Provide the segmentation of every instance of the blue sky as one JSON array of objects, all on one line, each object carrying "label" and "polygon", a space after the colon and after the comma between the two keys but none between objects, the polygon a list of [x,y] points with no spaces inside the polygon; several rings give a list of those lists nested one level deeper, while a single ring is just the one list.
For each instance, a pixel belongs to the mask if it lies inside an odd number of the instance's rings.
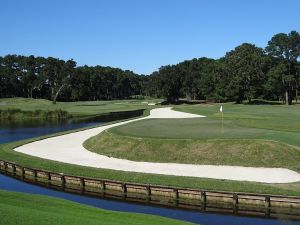
[{"label": "blue sky", "polygon": [[263,48],[274,34],[294,30],[300,31],[300,0],[294,0],[194,0],[2,0],[0,4],[0,19],[1,23],[0,42],[0,55],[13,54],[44,56],[51,56],[66,59],[73,58],[79,64],[112,66],[132,70],[138,73],[149,74],[163,65],[172,64],[188,59],[203,57],[219,58],[238,45],[245,42],[249,42]]}]

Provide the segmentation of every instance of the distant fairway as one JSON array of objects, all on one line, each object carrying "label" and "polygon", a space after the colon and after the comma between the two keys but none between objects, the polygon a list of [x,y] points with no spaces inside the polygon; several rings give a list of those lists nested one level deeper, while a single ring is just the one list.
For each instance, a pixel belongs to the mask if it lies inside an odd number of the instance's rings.
[{"label": "distant fairway", "polygon": [[52,104],[52,102],[48,100],[42,99],[13,98],[0,98],[0,110],[11,109],[20,109],[24,111],[45,110],[56,110],[60,109],[66,111],[74,116],[80,116],[97,115],[112,112],[128,111],[132,110],[149,108],[146,102],[157,102],[161,101],[156,99],[142,100],[129,100],[99,101],[95,101],[73,102],[57,102],[57,104]]},{"label": "distant fairway", "polygon": [[113,157],[122,158],[139,161],[164,162],[169,162],[199,164],[230,165],[246,166],[269,167],[282,167],[300,171],[300,106],[284,107],[286,106],[245,105],[225,104],[224,109],[225,113],[224,132],[221,132],[221,123],[219,109],[220,105],[210,105],[176,106],[175,109],[182,111],[209,116],[206,118],[184,119],[152,119],[139,121],[113,128],[104,133],[92,138],[85,142],[85,147],[90,150],[95,152]]}]

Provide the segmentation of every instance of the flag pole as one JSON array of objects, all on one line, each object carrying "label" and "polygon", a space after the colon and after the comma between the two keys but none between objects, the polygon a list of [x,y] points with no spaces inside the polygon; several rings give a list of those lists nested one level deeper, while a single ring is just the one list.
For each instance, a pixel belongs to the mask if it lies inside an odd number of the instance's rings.
[{"label": "flag pole", "polygon": [[221,112],[222,120],[222,130],[221,131],[223,135],[224,132],[224,125],[223,121],[224,121],[223,111]]},{"label": "flag pole", "polygon": [[224,122],[223,124],[224,120],[223,110],[223,106],[222,104],[220,108],[221,116],[221,132],[223,135],[224,131]]}]

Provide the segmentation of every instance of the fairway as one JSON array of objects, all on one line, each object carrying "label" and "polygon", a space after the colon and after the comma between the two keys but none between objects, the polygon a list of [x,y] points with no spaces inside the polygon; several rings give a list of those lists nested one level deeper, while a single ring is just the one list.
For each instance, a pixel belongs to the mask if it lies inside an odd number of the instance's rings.
[{"label": "fairway", "polygon": [[52,110],[62,110],[66,111],[73,116],[89,116],[103,114],[111,112],[115,112],[126,111],[151,108],[151,106],[148,106],[148,102],[151,103],[156,103],[160,101],[159,99],[155,99],[127,100],[102,101],[66,102],[58,102],[55,104],[48,100],[42,99],[13,98],[12,98],[0,98],[0,110],[13,109],[19,109],[25,111],[44,110],[42,111]]}]

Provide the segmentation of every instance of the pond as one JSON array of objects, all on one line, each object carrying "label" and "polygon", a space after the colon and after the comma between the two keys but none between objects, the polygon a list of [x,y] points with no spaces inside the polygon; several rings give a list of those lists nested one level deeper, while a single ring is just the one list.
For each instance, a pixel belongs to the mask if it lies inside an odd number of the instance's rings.
[{"label": "pond", "polygon": [[[127,202],[129,201],[108,199],[104,197],[91,197],[78,194],[67,193],[62,191],[58,191],[50,187],[44,187],[20,181],[20,180],[0,174],[0,189],[35,194],[39,194],[61,198],[104,209],[110,210],[158,215],[162,216],[191,222],[204,225],[217,225],[215,224],[230,225],[244,224],[253,225],[283,225],[287,224],[292,225],[300,225],[300,221],[292,221],[283,216],[276,219],[257,217],[249,217],[217,213],[208,213],[195,210],[187,210],[175,208],[171,208],[156,206],[147,204]],[[105,116],[100,116],[96,117],[71,119],[66,121],[47,121],[29,120],[20,122],[4,121],[0,122],[0,143],[4,143],[58,132],[96,125],[103,123],[120,119],[126,119],[141,115],[142,111],[137,111],[132,113],[115,113]]]},{"label": "pond", "polygon": [[14,120],[0,120],[0,144],[5,143],[26,139],[40,136],[59,132],[92,126],[96,125],[100,125],[102,123],[131,118],[134,117],[141,116],[144,110],[134,110],[136,111],[119,112],[96,116],[84,117],[76,117],[64,120],[48,120],[36,119]]}]

